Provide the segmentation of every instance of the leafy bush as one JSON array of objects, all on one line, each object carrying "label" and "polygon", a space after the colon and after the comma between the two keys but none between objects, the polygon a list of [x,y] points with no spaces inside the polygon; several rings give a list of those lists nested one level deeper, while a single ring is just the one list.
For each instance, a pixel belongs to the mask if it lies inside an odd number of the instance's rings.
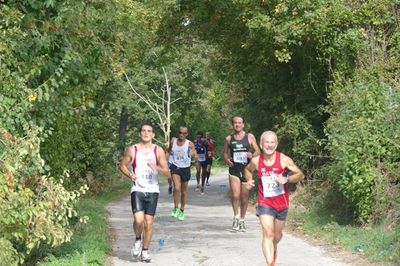
[{"label": "leafy bush", "polygon": [[75,209],[75,204],[81,194],[86,192],[86,187],[82,187],[79,191],[67,191],[62,184],[62,179],[58,182],[48,176],[40,176],[42,161],[38,153],[39,138],[35,137],[38,131],[33,128],[25,139],[20,139],[3,130],[0,133],[1,152],[0,177],[0,228],[0,244],[2,251],[1,258],[7,261],[6,265],[13,265],[21,263],[27,259],[32,251],[38,248],[43,244],[57,246],[71,239],[72,233],[69,227],[70,219],[77,216]]},{"label": "leafy bush", "polygon": [[328,148],[334,161],[333,166],[335,174],[331,178],[345,197],[354,204],[356,211],[356,216],[360,222],[365,222],[377,220],[387,214],[387,210],[394,206],[395,200],[397,194],[395,184],[398,180],[399,165],[400,121],[400,93],[399,88],[394,86],[390,83],[363,76],[358,79],[363,80],[343,83],[337,82],[330,97],[332,104],[329,110],[331,117],[328,122],[326,130],[329,140]]},{"label": "leafy bush", "polygon": [[294,162],[304,171],[307,178],[312,179],[317,168],[323,163],[326,158],[323,145],[322,145],[324,141],[318,138],[313,127],[306,117],[301,114],[283,113],[281,116],[280,126],[277,130],[277,134],[279,139],[281,150],[293,158]]}]

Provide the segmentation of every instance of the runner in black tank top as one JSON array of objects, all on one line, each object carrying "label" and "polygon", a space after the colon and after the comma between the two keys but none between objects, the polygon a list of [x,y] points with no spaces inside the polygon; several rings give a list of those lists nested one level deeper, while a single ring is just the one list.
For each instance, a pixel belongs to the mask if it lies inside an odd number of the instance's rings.
[{"label": "runner in black tank top", "polygon": [[243,118],[239,116],[234,116],[231,121],[234,132],[234,134],[227,136],[224,144],[223,157],[229,168],[229,180],[231,196],[231,201],[234,214],[232,230],[245,232],[245,225],[244,220],[248,205],[248,196],[249,190],[246,184],[244,173],[244,170],[250,159],[255,156],[259,155],[260,151],[255,138],[253,134],[244,132],[244,122]]}]

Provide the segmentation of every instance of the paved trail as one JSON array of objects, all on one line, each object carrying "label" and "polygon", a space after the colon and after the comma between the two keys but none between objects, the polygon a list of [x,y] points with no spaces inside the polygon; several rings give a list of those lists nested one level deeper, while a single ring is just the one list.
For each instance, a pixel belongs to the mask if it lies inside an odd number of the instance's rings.
[{"label": "paved trail", "polygon": [[[169,265],[186,266],[196,265],[233,266],[238,265],[260,266],[265,265],[261,249],[261,230],[257,218],[254,213],[248,213],[246,219],[247,233],[233,232],[231,228],[232,212],[230,202],[227,196],[229,185],[227,181],[227,173],[223,172],[210,177],[211,186],[206,187],[206,195],[201,196],[198,192],[194,192],[195,181],[191,179],[188,194],[188,202],[185,212],[186,219],[182,223],[169,215],[173,207],[172,198],[167,192],[167,187],[162,187],[154,225],[154,233],[149,252],[152,258],[152,265],[165,266]],[[129,265],[144,265],[131,257],[130,252],[133,243],[132,218],[129,195],[118,201],[110,203],[107,207],[109,214],[109,225],[113,233],[113,248],[109,264],[116,266]],[[336,266],[349,265],[336,259],[330,258],[319,247],[313,246],[298,238],[284,231],[284,236],[279,246],[278,266],[290,265],[303,266],[328,266]],[[164,246],[159,246],[159,239],[164,239]]]}]

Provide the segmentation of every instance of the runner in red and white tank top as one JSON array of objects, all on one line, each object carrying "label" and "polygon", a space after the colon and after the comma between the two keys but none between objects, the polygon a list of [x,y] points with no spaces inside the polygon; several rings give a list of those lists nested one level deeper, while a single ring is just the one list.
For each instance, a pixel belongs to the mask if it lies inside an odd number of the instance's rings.
[{"label": "runner in red and white tank top", "polygon": [[277,176],[285,174],[285,169],[282,168],[281,163],[281,153],[276,151],[275,156],[275,160],[273,164],[268,166],[264,162],[263,154],[259,155],[258,168],[257,172],[259,181],[258,190],[258,206],[268,206],[278,211],[286,210],[289,206],[288,183],[281,184],[276,181]]},{"label": "runner in red and white tank top", "polygon": [[[256,212],[263,230],[262,250],[268,266],[274,266],[277,258],[277,246],[282,237],[282,232],[288,211],[289,205],[288,183],[296,183],[304,179],[304,175],[300,169],[296,166],[291,158],[277,151],[278,141],[277,135],[271,131],[265,131],[260,138],[260,145],[263,152],[258,156],[254,157],[246,167],[244,172],[249,188],[254,187],[253,172],[257,170],[258,182],[258,204]],[[286,170],[292,174],[286,177]]]},{"label": "runner in red and white tank top", "polygon": [[167,164],[166,156],[163,149],[151,143],[155,136],[152,125],[148,123],[143,123],[140,128],[140,142],[126,149],[124,156],[119,165],[120,171],[132,181],[131,196],[131,206],[134,218],[133,226],[135,237],[134,245],[131,250],[131,255],[137,257],[140,261],[147,262],[151,261],[148,251],[152,236],[154,216],[156,211],[159,193],[158,173],[168,177],[170,174]]}]

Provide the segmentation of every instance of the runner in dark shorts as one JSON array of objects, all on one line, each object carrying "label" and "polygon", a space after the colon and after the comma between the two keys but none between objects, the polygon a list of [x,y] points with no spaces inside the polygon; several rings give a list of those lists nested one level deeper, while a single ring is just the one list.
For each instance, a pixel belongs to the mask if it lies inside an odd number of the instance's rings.
[{"label": "runner in dark shorts", "polygon": [[[120,171],[126,176],[130,178],[132,182],[131,193],[131,206],[134,218],[133,227],[136,238],[131,251],[132,256],[136,257],[141,261],[150,263],[151,259],[148,250],[152,237],[154,216],[156,211],[159,193],[158,173],[168,177],[170,176],[165,154],[163,149],[151,143],[154,136],[153,128],[150,124],[146,123],[140,127],[140,143],[127,147],[124,156],[119,165]],[[131,166],[133,171],[128,168]]]}]

